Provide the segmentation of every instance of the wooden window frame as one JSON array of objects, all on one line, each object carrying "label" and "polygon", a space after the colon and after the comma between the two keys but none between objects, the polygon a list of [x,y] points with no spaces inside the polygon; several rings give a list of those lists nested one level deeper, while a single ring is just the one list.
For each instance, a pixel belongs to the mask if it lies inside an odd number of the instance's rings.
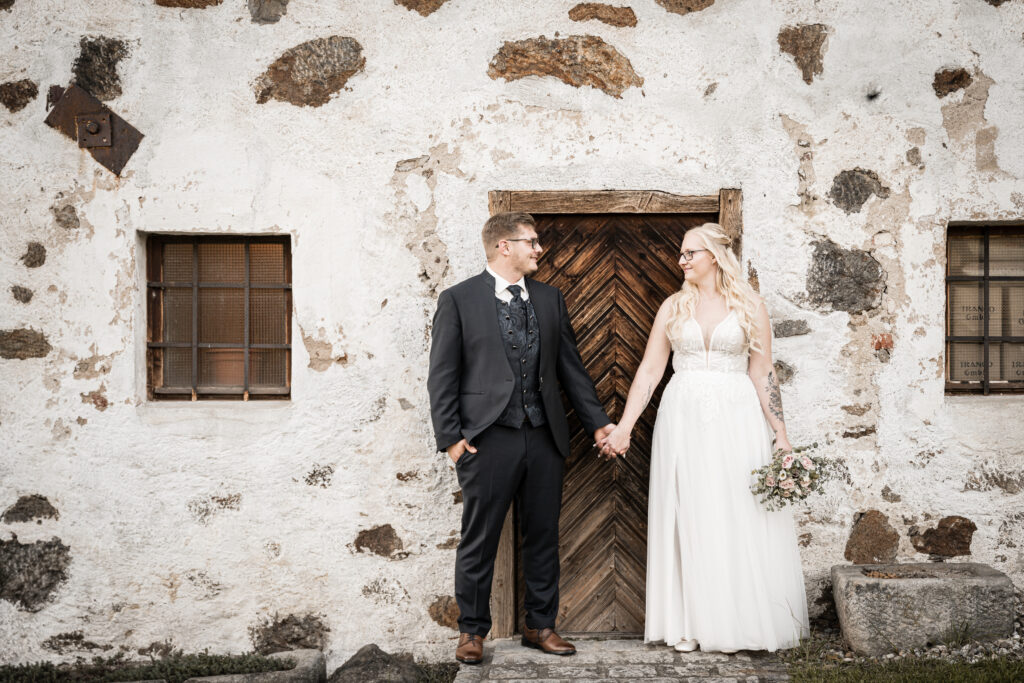
[{"label": "wooden window frame", "polygon": [[[742,190],[726,188],[713,195],[680,195],[654,190],[617,190],[577,191],[570,190],[538,191],[501,190],[488,192],[489,215],[510,211],[520,211],[533,214],[604,214],[611,213],[634,214],[717,214],[717,222],[733,240],[732,248],[739,260],[742,253]],[[518,605],[522,600],[517,583],[516,535],[518,527],[518,512],[514,503],[507,514],[501,534],[495,565],[491,592],[492,637],[510,637],[516,633]]]},{"label": "wooden window frame", "polygon": [[[291,245],[289,236],[271,235],[171,235],[154,233],[147,235],[146,251],[147,327],[147,393],[149,400],[290,400],[292,355],[291,323],[293,302],[292,291]],[[199,290],[208,288],[225,289],[239,289],[243,291],[243,343],[199,342]],[[285,343],[251,343],[250,338],[250,291],[259,289],[285,291]],[[199,247],[201,243],[218,244],[243,243],[244,282],[199,282]],[[243,353],[243,384],[239,387],[214,385],[201,387],[198,383],[200,349],[241,349]],[[192,289],[192,338],[190,342],[166,342],[161,297],[154,295],[157,289]],[[283,388],[250,386],[250,350],[285,350],[285,384]],[[251,244],[280,244],[283,248],[284,281],[279,283],[251,283],[250,278],[250,248]],[[192,350],[191,387],[166,387],[157,385],[156,379],[161,372],[156,349],[185,348]],[[190,282],[163,281],[162,274],[163,247],[168,244],[192,244],[192,277]]]},{"label": "wooden window frame", "polygon": [[[990,239],[994,230],[1017,229],[1024,237],[1024,224],[995,222],[977,223],[951,222],[947,227],[947,254],[945,282],[946,286],[945,301],[945,392],[950,395],[1024,394],[1024,382],[992,383],[989,369],[990,343],[1024,343],[1024,336],[1006,335],[989,335],[990,312],[990,283],[1015,282],[1024,285],[1024,276],[990,276]],[[984,322],[981,335],[951,335],[952,318],[950,308],[950,283],[977,283],[983,291]],[[979,232],[982,240],[982,272],[981,276],[949,275],[949,236],[957,232]],[[982,369],[982,382],[950,381],[950,344],[959,342],[974,343],[982,342],[983,346]]]}]

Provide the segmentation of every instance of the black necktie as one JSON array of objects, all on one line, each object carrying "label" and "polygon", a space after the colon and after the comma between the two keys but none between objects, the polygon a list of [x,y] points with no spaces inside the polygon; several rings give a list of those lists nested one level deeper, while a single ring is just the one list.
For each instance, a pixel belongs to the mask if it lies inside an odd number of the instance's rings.
[{"label": "black necktie", "polygon": [[507,288],[512,295],[512,302],[519,303],[523,302],[520,295],[522,288],[518,285],[509,285]]}]

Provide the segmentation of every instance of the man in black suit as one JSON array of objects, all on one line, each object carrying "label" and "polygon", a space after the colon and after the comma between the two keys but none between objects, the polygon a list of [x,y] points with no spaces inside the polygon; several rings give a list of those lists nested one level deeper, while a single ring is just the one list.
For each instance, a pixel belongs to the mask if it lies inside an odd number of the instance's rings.
[{"label": "man in black suit", "polygon": [[592,380],[583,366],[562,293],[556,288],[525,278],[536,272],[540,249],[534,219],[526,213],[503,213],[490,217],[481,232],[488,263],[486,270],[440,293],[433,325],[428,382],[433,426],[439,451],[446,451],[454,464],[463,494],[462,536],[456,555],[455,593],[461,615],[457,661],[478,664],[482,658],[482,641],[491,627],[489,603],[495,556],[503,523],[512,499],[518,500],[521,522],[526,621],[521,643],[553,654],[572,655],[576,648],[555,633],[559,580],[558,531],[564,459],[569,455],[569,427],[559,388],[563,388],[583,425],[599,444],[614,426],[598,401]]}]

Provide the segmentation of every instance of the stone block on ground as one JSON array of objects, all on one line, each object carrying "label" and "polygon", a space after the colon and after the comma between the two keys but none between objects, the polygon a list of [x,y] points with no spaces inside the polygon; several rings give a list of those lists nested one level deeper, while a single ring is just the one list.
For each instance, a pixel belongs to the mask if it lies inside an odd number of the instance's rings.
[{"label": "stone block on ground", "polygon": [[419,669],[416,665],[411,654],[390,654],[383,651],[375,644],[369,644],[359,650],[339,668],[331,674],[328,683],[366,683],[370,681],[390,681],[396,683],[416,683],[419,679]]},{"label": "stone block on ground", "polygon": [[846,566],[833,566],[831,572],[835,601],[843,636],[856,653],[872,656],[883,655],[894,651],[961,639],[985,640],[1009,637],[1013,633],[1014,587],[1008,576],[986,565],[978,563],[913,563]]}]

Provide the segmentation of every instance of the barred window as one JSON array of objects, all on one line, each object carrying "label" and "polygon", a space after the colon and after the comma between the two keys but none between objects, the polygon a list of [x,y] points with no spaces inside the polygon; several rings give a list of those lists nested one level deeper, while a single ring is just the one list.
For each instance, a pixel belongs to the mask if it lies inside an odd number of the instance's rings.
[{"label": "barred window", "polygon": [[225,399],[288,398],[290,393],[291,345],[291,278],[290,245],[288,237],[192,237],[149,235],[147,244],[148,392],[151,399]]},{"label": "barred window", "polygon": [[1024,393],[1024,226],[978,225],[951,225],[948,232],[947,253],[946,390],[950,393]]}]

